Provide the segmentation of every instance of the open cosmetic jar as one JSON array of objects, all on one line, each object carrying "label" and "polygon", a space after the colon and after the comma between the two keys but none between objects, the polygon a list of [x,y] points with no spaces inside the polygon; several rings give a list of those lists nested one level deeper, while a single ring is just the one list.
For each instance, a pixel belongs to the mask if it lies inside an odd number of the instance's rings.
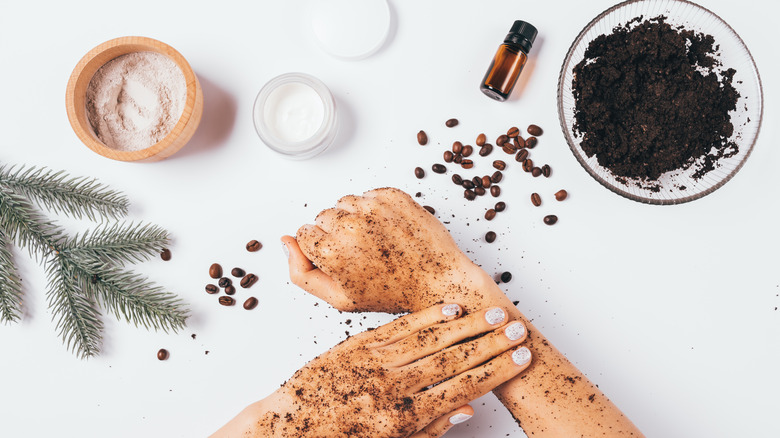
[{"label": "open cosmetic jar", "polygon": [[253,115],[256,131],[263,142],[272,150],[290,159],[305,159],[313,157],[325,151],[334,141],[338,128],[337,112],[334,99],[327,86],[315,77],[302,73],[287,73],[271,79],[260,91],[255,101]]}]

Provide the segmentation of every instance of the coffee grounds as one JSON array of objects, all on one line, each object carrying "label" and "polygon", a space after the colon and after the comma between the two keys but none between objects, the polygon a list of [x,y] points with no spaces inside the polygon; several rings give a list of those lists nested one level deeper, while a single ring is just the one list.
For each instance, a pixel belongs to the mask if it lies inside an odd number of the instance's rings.
[{"label": "coffee grounds", "polygon": [[698,179],[718,166],[718,160],[738,154],[738,145],[728,139],[735,131],[728,112],[734,110],[740,95],[732,85],[735,69],[724,70],[716,57],[719,48],[712,36],[680,28],[674,28],[661,16],[643,21],[641,15],[622,26],[615,27],[611,35],[600,35],[589,44],[584,58],[574,69],[573,89],[575,100],[574,134],[582,137],[581,148],[588,157],[596,156],[599,164],[608,169],[620,180],[655,181],[666,172],[694,167],[693,178]]}]

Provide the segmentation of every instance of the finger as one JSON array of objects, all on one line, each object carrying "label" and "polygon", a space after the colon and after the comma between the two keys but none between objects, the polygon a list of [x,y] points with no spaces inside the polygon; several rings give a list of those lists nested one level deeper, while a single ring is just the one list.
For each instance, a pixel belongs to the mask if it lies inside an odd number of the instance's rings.
[{"label": "finger", "polygon": [[320,212],[315,219],[315,224],[328,234],[334,231],[338,225],[339,221],[349,214],[348,212],[338,208],[330,208]]},{"label": "finger", "polygon": [[462,308],[457,304],[439,304],[420,311],[408,314],[378,328],[373,331],[375,340],[374,347],[382,347],[393,343],[419,331],[457,318],[462,315]]},{"label": "finger", "polygon": [[405,338],[385,347],[389,359],[388,366],[402,366],[407,365],[417,360],[439,351],[465,339],[490,331],[504,324],[507,317],[506,311],[499,307],[495,307],[470,314],[458,320],[445,324],[441,324],[422,329],[409,335]]},{"label": "finger", "polygon": [[350,311],[354,310],[354,303],[347,298],[340,284],[319,269],[315,267],[309,259],[304,255],[295,239],[290,236],[284,236],[282,239],[283,246],[288,256],[289,274],[292,282],[306,291],[324,300],[339,310]]},{"label": "finger", "polygon": [[336,204],[336,208],[352,213],[366,213],[370,211],[373,201],[365,197],[352,195],[348,195],[339,199]]},{"label": "finger", "polygon": [[471,341],[451,347],[417,361],[405,367],[406,374],[412,376],[418,376],[417,380],[409,387],[412,392],[417,392],[431,385],[438,383],[479,365],[521,343],[526,339],[527,331],[521,322],[513,322],[505,326],[495,330],[487,335]]},{"label": "finger", "polygon": [[485,364],[462,373],[425,391],[417,393],[414,397],[420,403],[415,403],[416,409],[421,409],[420,414],[427,411],[440,412],[447,412],[470,401],[477,399],[501,384],[516,376],[530,365],[532,356],[526,346],[502,354]]},{"label": "finger", "polygon": [[418,432],[410,436],[409,438],[438,438],[442,436],[451,428],[455,425],[469,420],[474,414],[473,408],[469,405],[465,405],[435,420],[430,424]]}]

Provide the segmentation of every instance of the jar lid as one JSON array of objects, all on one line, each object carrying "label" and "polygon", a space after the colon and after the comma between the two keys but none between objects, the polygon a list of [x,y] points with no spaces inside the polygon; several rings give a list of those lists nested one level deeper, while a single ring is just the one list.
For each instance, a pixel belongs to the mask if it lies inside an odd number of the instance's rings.
[{"label": "jar lid", "polygon": [[357,60],[365,58],[376,52],[385,43],[390,28],[391,16],[389,7],[386,0],[311,0],[310,5],[310,12],[312,31],[321,48],[329,54],[337,58],[347,60]]}]

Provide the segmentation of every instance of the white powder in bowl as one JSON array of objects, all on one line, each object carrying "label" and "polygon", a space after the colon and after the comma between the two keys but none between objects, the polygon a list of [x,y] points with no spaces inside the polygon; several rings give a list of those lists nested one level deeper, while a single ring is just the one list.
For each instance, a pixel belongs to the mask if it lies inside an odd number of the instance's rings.
[{"label": "white powder in bowl", "polygon": [[134,151],[144,149],[162,140],[175,126],[182,114],[186,100],[186,82],[182,71],[170,58],[155,52],[136,52],[117,57],[101,67],[92,78],[87,88],[86,101],[88,119],[96,135],[108,147],[122,151]]}]

